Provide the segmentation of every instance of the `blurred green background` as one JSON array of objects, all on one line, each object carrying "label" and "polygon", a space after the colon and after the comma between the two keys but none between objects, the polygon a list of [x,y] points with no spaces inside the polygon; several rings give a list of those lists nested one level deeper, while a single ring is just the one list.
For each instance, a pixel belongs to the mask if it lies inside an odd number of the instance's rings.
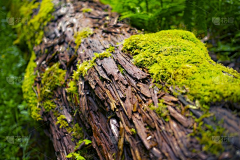
[{"label": "blurred green background", "polygon": [[121,14],[121,19],[126,19],[132,26],[136,27],[140,30],[144,29],[145,32],[155,32],[168,29],[181,29],[191,31],[200,39],[203,39],[209,50],[210,55],[214,60],[222,63],[227,66],[232,67],[239,72],[240,62],[240,0],[165,0],[100,0],[106,4],[110,4],[114,11]]},{"label": "blurred green background", "polygon": [[[154,32],[167,29],[180,29],[192,31],[197,37],[205,42],[211,56],[214,60],[222,63],[239,71],[240,61],[240,4],[240,0],[179,0],[101,0],[104,4],[108,4],[112,7],[114,11],[121,14],[120,19],[130,24],[140,30],[144,30],[145,33]],[[19,17],[18,10],[21,4],[22,0],[13,0],[9,1],[1,1],[0,4],[0,82],[0,116],[1,120],[0,127],[0,157],[4,159],[41,159],[54,157],[54,153],[51,142],[46,137],[43,132],[44,125],[39,122],[34,122],[27,111],[27,105],[23,100],[21,88],[25,70],[30,55],[26,44],[22,43],[18,46],[13,45],[13,41],[17,38],[14,28],[24,17]]]}]

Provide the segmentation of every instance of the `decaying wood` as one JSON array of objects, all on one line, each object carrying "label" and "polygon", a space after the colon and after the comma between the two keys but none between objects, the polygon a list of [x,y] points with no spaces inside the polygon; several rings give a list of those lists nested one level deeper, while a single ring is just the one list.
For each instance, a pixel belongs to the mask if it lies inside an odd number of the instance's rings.
[{"label": "decaying wood", "polygon": [[[77,123],[83,128],[84,138],[92,140],[91,158],[104,160],[121,159],[131,159],[135,160],[148,159],[205,159],[209,158],[214,159],[218,158],[203,151],[202,146],[196,138],[187,135],[193,132],[194,126],[194,121],[191,116],[187,116],[190,110],[196,117],[200,117],[201,111],[190,109],[183,109],[190,103],[180,96],[177,98],[170,94],[158,89],[153,83],[149,74],[132,64],[130,56],[121,52],[121,47],[118,43],[134,34],[139,34],[136,29],[129,27],[129,25],[118,21],[118,14],[110,12],[109,6],[103,5],[96,1],[69,1],[60,5],[57,0],[55,0],[56,11],[54,13],[55,19],[47,25],[49,32],[46,32],[42,44],[34,48],[37,57],[36,61],[37,65],[36,70],[42,73],[56,62],[60,62],[60,68],[67,71],[65,81],[69,82],[78,61],[82,62],[91,59],[95,53],[101,53],[111,46],[115,46],[115,50],[111,57],[105,58],[101,60],[97,59],[95,66],[88,70],[88,74],[83,77],[81,75],[77,83],[79,98],[79,102],[75,99],[73,103],[68,100],[69,93],[66,92],[66,88],[59,87],[53,92],[55,99],[56,109],[60,114],[65,115],[70,126]],[[64,128],[60,128],[56,123],[57,119],[53,112],[45,112],[42,106],[42,114],[44,122],[48,122],[49,126],[48,130],[58,159],[67,159],[66,155],[75,151],[76,141],[71,140],[73,137]],[[240,129],[239,116],[235,116],[223,106],[222,108],[215,108],[210,111],[216,114],[217,119],[225,118],[223,126],[232,133],[238,133],[235,141],[231,144],[240,148]],[[77,51],[74,50],[76,46],[73,34],[85,27],[93,28],[94,34],[83,40]],[[158,99],[162,99],[167,106],[169,122],[162,118],[154,111],[149,109],[150,103],[159,108]],[[225,151],[219,158],[230,157],[234,158],[237,149],[233,147]],[[91,8],[92,12],[84,13],[80,10],[83,8]],[[118,64],[124,69],[123,73],[119,71]],[[84,143],[76,150],[79,150],[85,147]],[[79,110],[79,112],[73,114],[75,110]],[[205,118],[204,122],[211,122]],[[49,51],[45,54],[46,49]],[[196,152],[192,152],[193,148]],[[136,134],[132,131],[135,130]]]}]

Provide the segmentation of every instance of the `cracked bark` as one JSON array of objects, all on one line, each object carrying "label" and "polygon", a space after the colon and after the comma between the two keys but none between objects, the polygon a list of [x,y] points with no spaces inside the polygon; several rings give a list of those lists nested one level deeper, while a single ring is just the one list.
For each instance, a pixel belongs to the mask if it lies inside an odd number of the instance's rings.
[{"label": "cracked bark", "polygon": [[[101,4],[97,1],[72,1],[61,6],[57,5],[58,0],[54,0],[56,10],[53,14],[56,18],[47,25],[50,33],[46,32],[42,43],[34,48],[37,57],[36,61],[38,65],[35,69],[42,73],[56,62],[60,62],[60,67],[66,71],[65,83],[69,82],[78,61],[82,62],[90,59],[95,55],[92,53],[100,53],[106,50],[110,45],[116,47],[112,57],[97,60],[95,66],[87,71],[89,72],[84,77],[80,76],[77,85],[78,85],[79,103],[74,95],[73,101],[69,101],[70,94],[66,92],[66,88],[60,87],[53,91],[57,108],[57,112],[66,116],[70,127],[73,127],[76,123],[83,128],[84,138],[92,140],[89,158],[94,159],[127,159],[139,160],[142,159],[204,159],[208,158],[217,159],[217,157],[202,151],[202,146],[195,138],[186,136],[193,131],[194,121],[189,115],[190,109],[183,109],[188,103],[181,97],[177,98],[166,92],[157,88],[152,81],[151,77],[146,71],[135,66],[131,61],[132,57],[130,55],[121,52],[121,47],[118,43],[132,35],[139,34],[137,30],[124,23],[117,21],[118,17],[117,13],[111,13],[109,7]],[[56,123],[57,120],[52,111],[46,112],[42,106],[42,113],[43,121],[48,123],[50,136],[58,159],[67,159],[66,155],[76,150],[76,139],[72,141],[72,135],[64,128],[60,128]],[[225,113],[226,109],[222,108],[219,115],[224,114],[226,121],[224,121],[224,127],[234,133],[240,133],[240,122],[239,117],[235,116],[229,112]],[[94,34],[89,37],[84,39],[75,54],[74,33],[85,27],[93,28]],[[158,99],[163,99],[169,113],[169,121],[167,122],[148,107],[152,103],[158,107]],[[232,149],[223,153],[230,157],[234,157],[236,149]],[[92,12],[88,13],[81,12],[81,8],[93,8]],[[239,134],[237,140],[232,144],[239,147]],[[83,142],[77,150],[87,147]],[[195,111],[197,117],[202,114],[201,111]],[[118,66],[122,67],[124,71],[120,72]],[[36,84],[45,85],[38,81]],[[216,114],[216,110],[210,110]],[[194,148],[197,152],[191,152]],[[222,116],[216,118],[220,120]],[[78,113],[74,113],[77,109]],[[182,107],[175,107],[178,105]],[[136,134],[132,131],[135,130]]]}]

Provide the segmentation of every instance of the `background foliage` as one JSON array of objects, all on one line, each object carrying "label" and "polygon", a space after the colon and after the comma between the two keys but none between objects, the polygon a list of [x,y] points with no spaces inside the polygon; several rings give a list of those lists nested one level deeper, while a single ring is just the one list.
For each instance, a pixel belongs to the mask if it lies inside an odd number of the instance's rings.
[{"label": "background foliage", "polygon": [[103,3],[108,4],[114,9],[112,10],[121,14],[121,19],[129,18],[131,24],[139,29],[143,29],[147,32],[156,32],[161,30],[170,29],[182,29],[192,31],[198,38],[202,38],[209,35],[208,42],[207,40],[209,50],[214,52],[218,54],[218,61],[227,60],[234,60],[240,57],[240,46],[236,44],[240,43],[240,0],[193,0],[121,0],[101,0]]}]

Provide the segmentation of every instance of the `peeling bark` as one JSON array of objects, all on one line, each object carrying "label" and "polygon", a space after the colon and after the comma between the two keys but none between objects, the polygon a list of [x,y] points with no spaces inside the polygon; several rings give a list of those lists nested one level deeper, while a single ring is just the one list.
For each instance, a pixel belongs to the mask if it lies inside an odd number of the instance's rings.
[{"label": "peeling bark", "polygon": [[[60,114],[65,115],[69,126],[72,127],[77,123],[83,130],[84,138],[92,141],[90,152],[92,159],[110,160],[115,159],[131,159],[135,160],[148,159],[204,159],[208,158],[217,159],[217,157],[201,150],[203,146],[197,141],[195,137],[189,137],[188,134],[193,132],[194,128],[194,119],[189,114],[192,109],[183,109],[189,104],[182,96],[177,98],[164,91],[158,89],[153,83],[150,75],[133,64],[129,55],[121,52],[121,45],[116,44],[131,35],[139,33],[135,29],[118,21],[118,15],[110,12],[110,8],[95,1],[74,1],[66,3],[66,6],[58,6],[54,13],[55,19],[47,25],[52,34],[45,33],[44,41],[41,45],[34,48],[37,58],[36,60],[37,64],[36,70],[42,73],[56,62],[60,62],[60,68],[66,70],[65,82],[67,83],[73,79],[71,77],[78,61],[82,62],[90,59],[95,55],[92,53],[99,53],[106,50],[111,44],[115,49],[111,57],[96,60],[96,65],[88,70],[87,75],[79,77],[77,84],[79,99],[66,91],[67,87],[58,87],[54,92],[54,101],[56,105],[56,111]],[[48,123],[50,136],[58,159],[67,159],[66,155],[75,151],[77,139],[72,140],[72,134],[68,132],[65,128],[61,128],[56,124],[57,118],[52,111],[46,113],[42,105],[42,113],[43,121]],[[239,124],[239,117],[234,116],[224,108],[212,109],[211,112],[215,113],[220,121],[223,115],[225,120],[223,126],[232,133],[240,133]],[[84,39],[75,54],[75,44],[73,34],[85,27],[93,28],[94,34],[89,37]],[[158,99],[162,99],[167,106],[169,121],[166,121],[155,112],[147,107],[152,104],[159,108]],[[229,152],[229,157],[234,157],[236,149],[232,148],[225,152]],[[81,8],[93,8],[92,12],[88,13],[81,12]],[[121,73],[118,68],[119,64],[125,70]],[[193,111],[193,114],[202,115],[201,111]],[[238,141],[234,141],[233,145],[239,146],[239,134]],[[60,12],[63,7],[68,11],[64,13]],[[84,143],[79,146],[79,150],[85,147]],[[71,102],[69,99],[70,96],[74,97]],[[35,82],[42,86],[41,82]],[[192,152],[193,148],[196,152]],[[48,49],[47,53],[44,52]]]}]

